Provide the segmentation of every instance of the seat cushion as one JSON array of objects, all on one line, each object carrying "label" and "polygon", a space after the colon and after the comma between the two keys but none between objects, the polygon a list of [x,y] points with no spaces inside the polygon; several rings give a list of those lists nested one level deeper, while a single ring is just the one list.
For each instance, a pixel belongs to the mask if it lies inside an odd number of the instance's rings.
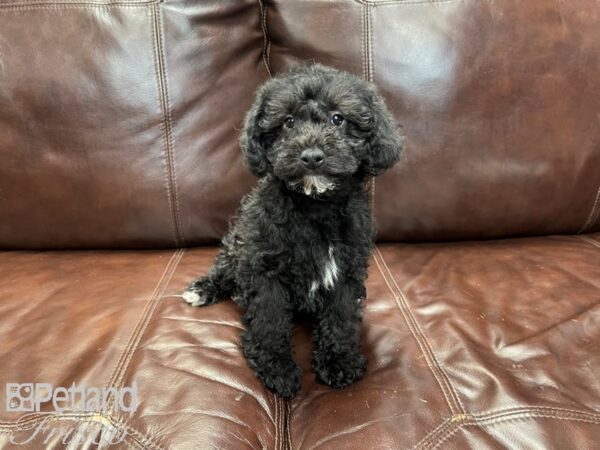
[{"label": "seat cushion", "polygon": [[[377,247],[371,262],[364,316],[363,349],[370,362],[366,378],[347,389],[336,391],[316,383],[310,367],[310,331],[301,325],[295,329],[296,358],[305,370],[302,389],[293,401],[281,401],[265,390],[245,362],[239,344],[240,312],[230,300],[202,309],[187,307],[178,296],[187,283],[207,270],[217,249],[209,248],[170,251],[0,252],[0,383],[47,383],[68,388],[73,382],[103,388],[137,386],[139,405],[134,415],[120,410],[114,401],[108,411],[54,413],[47,403],[39,413],[0,411],[0,441],[5,449],[19,442],[19,448],[64,448],[63,436],[50,430],[73,430],[91,441],[122,434],[130,448],[419,448],[589,448],[600,439],[600,358],[597,349],[600,333],[600,234],[574,237],[551,237],[498,241],[440,244],[386,244]],[[0,403],[6,406],[6,390],[0,385]],[[41,423],[47,429],[31,436]]]},{"label": "seat cushion", "polygon": [[117,414],[118,407],[106,412],[51,414],[52,406],[48,405],[39,413],[9,413],[2,407],[0,414],[0,440],[9,448],[12,441],[25,444],[17,448],[64,448],[61,434],[33,433],[40,423],[65,431],[74,428],[79,435],[93,439],[126,433],[126,444],[135,448],[189,448],[192,443],[199,448],[240,448],[240,443],[249,448],[269,448],[277,439],[280,402],[264,390],[245,363],[237,342],[240,329],[239,313],[230,301],[202,310],[189,307],[177,296],[193,277],[207,270],[216,249],[112,252],[0,252],[0,341],[0,405],[6,405],[5,383],[44,383],[68,388],[73,383],[99,388],[137,385],[139,406],[136,415]]},{"label": "seat cushion", "polygon": [[392,244],[379,246],[374,255],[368,284],[363,347],[371,362],[366,378],[351,389],[335,392],[314,383],[312,374],[307,374],[301,394],[292,402],[290,432],[293,448],[415,448],[423,449],[508,448],[546,449],[589,448],[600,440],[600,355],[597,350],[600,339],[600,235],[580,237],[554,237],[467,243],[406,245]]}]

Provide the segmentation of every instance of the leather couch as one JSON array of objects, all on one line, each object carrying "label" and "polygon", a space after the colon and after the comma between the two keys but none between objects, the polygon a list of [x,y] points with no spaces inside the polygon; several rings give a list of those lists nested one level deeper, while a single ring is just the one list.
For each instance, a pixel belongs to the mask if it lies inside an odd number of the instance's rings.
[{"label": "leather couch", "polygon": [[[591,449],[600,447],[600,3],[596,0],[1,0],[0,5],[0,249],[0,440],[3,448],[97,448],[93,440],[123,432],[120,448],[169,449],[396,449]],[[400,164],[370,186],[379,232],[367,285],[362,346],[370,362],[366,379],[342,391],[316,384],[310,366],[310,332],[299,326],[295,331],[296,358],[305,370],[300,394],[285,402],[265,390],[246,364],[239,347],[240,313],[230,301],[202,309],[190,308],[178,297],[189,280],[206,271],[239,200],[255,181],[242,164],[237,142],[241,121],[258,84],[300,60],[314,60],[351,71],[376,83],[406,134],[407,149]],[[114,400],[103,410],[58,412],[48,403],[29,413],[9,411],[6,383],[42,383],[67,387],[74,383],[102,388],[137,386],[139,401],[135,414],[119,410]],[[52,430],[91,431],[77,443]]]}]

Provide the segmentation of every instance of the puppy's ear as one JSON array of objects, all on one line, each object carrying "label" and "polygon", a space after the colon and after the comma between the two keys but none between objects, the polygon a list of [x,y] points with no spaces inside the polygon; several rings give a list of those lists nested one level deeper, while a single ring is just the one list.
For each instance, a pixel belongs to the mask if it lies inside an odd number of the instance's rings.
[{"label": "puppy's ear", "polygon": [[260,178],[266,175],[270,167],[270,163],[267,158],[267,149],[272,143],[272,134],[269,129],[264,128],[266,124],[265,117],[265,104],[269,94],[271,82],[268,82],[259,89],[253,104],[245,117],[243,127],[240,138],[240,145],[244,159],[246,165],[255,176]]},{"label": "puppy's ear", "polygon": [[366,170],[370,175],[377,176],[394,165],[399,159],[403,146],[403,138],[400,132],[399,128],[390,112],[388,110],[383,100],[375,91],[371,91],[370,94],[371,111],[372,119],[369,136],[367,139],[367,149],[363,160],[363,164]]}]

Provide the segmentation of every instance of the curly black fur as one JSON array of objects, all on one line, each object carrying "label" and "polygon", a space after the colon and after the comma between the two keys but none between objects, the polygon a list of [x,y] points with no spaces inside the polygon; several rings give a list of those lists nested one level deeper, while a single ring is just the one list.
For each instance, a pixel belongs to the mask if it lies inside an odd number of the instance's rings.
[{"label": "curly black fur", "polygon": [[364,286],[374,233],[366,184],[370,176],[378,175],[398,160],[403,143],[391,115],[371,84],[353,75],[317,64],[296,66],[289,72],[270,80],[261,87],[253,105],[246,117],[241,138],[241,146],[247,167],[260,179],[256,187],[244,199],[212,267],[207,275],[193,282],[184,294],[186,301],[195,306],[205,306],[231,296],[244,310],[243,319],[246,329],[242,336],[243,349],[249,363],[268,389],[283,397],[293,397],[300,388],[301,371],[292,358],[291,325],[295,315],[309,316],[314,326],[314,345],[313,366],[319,381],[335,388],[344,387],[363,377],[367,359],[360,353],[361,305],[366,293]]}]

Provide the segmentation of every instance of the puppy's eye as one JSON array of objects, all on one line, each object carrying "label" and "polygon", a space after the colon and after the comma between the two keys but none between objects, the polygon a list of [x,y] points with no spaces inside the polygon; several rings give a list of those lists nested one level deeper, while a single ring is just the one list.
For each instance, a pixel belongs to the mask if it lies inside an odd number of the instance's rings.
[{"label": "puppy's eye", "polygon": [[294,118],[291,116],[287,116],[284,120],[284,126],[288,128],[293,128],[294,126]]},{"label": "puppy's eye", "polygon": [[341,114],[337,113],[336,113],[332,115],[330,119],[331,124],[335,126],[339,126],[344,122],[344,118]]}]

